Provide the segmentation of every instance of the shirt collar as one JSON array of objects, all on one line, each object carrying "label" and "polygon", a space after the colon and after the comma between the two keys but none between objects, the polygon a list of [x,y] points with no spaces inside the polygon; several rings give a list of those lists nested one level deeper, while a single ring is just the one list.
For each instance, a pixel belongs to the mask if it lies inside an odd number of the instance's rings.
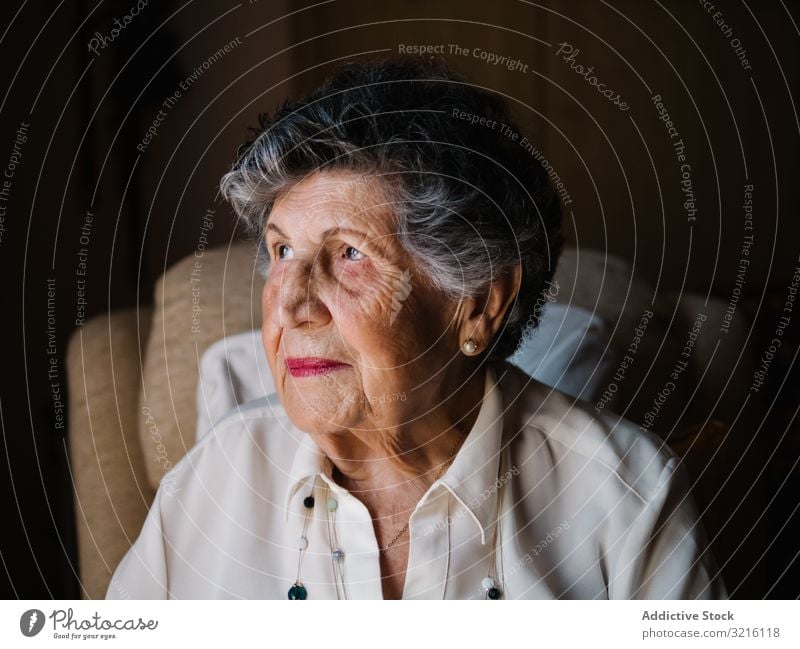
[{"label": "shirt collar", "polygon": [[500,456],[502,449],[503,417],[503,402],[500,385],[495,369],[488,363],[486,369],[483,400],[475,423],[451,465],[438,482],[445,486],[462,505],[470,517],[478,525],[481,535],[481,543],[485,545],[489,537],[489,533],[497,518],[498,491],[502,483],[503,477],[499,476]]},{"label": "shirt collar", "polygon": [[284,504],[285,518],[288,522],[290,502],[301,486],[310,478],[313,485],[313,480],[318,474],[327,472],[331,476],[331,469],[328,465],[330,461],[321,450],[309,434],[292,425],[291,429],[292,433],[300,436],[300,440],[289,475],[289,481]]},{"label": "shirt collar", "polygon": [[[484,394],[478,415],[473,426],[450,466],[441,478],[433,484],[422,500],[426,498],[441,486],[449,490],[462,505],[470,518],[475,522],[481,532],[481,543],[486,544],[492,525],[496,522],[498,491],[504,478],[498,475],[503,427],[503,401],[495,368],[487,363],[484,384]],[[325,474],[332,482],[332,463],[308,434],[292,426],[292,431],[301,436],[289,475],[289,481],[284,504],[285,517],[288,521],[291,500],[309,477],[313,479],[320,474]]]}]

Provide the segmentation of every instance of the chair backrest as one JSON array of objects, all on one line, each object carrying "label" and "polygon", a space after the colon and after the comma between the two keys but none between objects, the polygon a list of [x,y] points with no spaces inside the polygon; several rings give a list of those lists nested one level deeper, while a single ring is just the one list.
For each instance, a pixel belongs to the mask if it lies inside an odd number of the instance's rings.
[{"label": "chair backrest", "polygon": [[227,247],[208,250],[190,255],[170,268],[157,283],[154,296],[154,313],[150,336],[147,343],[139,404],[141,415],[139,426],[140,441],[145,456],[154,460],[147,463],[147,474],[151,485],[157,486],[161,478],[195,444],[195,429],[197,417],[196,392],[200,360],[207,348],[220,338],[261,327],[261,292],[263,280],[257,271],[254,246],[249,243],[237,243]]}]

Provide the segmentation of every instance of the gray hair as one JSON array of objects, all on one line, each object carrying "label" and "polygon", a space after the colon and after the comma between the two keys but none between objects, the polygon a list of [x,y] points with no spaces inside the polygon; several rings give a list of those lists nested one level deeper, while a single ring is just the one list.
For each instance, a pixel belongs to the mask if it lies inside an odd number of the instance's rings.
[{"label": "gray hair", "polygon": [[266,221],[276,199],[312,172],[347,171],[379,179],[395,210],[399,240],[432,285],[454,300],[482,295],[488,284],[521,263],[522,286],[485,355],[504,359],[514,352],[526,330],[537,327],[545,291],[549,285],[563,244],[560,203],[544,168],[499,126],[503,124],[519,134],[503,98],[468,83],[437,58],[404,57],[344,64],[325,83],[306,97],[284,103],[273,116],[259,115],[260,128],[250,129],[255,137],[244,144],[231,171],[221,179],[222,193],[259,242],[262,274],[269,269],[264,243]]}]

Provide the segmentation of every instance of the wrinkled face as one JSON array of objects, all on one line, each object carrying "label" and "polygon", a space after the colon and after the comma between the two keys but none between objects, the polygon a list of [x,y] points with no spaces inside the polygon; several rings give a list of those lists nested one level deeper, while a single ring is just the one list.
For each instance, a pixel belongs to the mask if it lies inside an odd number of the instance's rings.
[{"label": "wrinkled face", "polygon": [[381,181],[346,172],[314,173],[279,198],[270,213],[265,233],[271,266],[263,288],[263,343],[281,400],[294,424],[307,432],[373,431],[401,425],[438,406],[457,386],[448,385],[447,371],[439,372],[459,356],[457,335],[452,326],[457,304],[430,288],[397,239],[392,207],[382,189]]}]

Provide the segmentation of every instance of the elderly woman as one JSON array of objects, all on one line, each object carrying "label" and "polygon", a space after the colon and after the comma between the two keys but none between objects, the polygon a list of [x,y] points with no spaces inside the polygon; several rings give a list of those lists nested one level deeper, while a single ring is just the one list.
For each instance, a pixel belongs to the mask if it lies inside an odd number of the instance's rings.
[{"label": "elderly woman", "polygon": [[528,327],[536,327],[562,243],[560,206],[544,169],[526,152],[504,101],[454,75],[441,61],[409,58],[347,64],[310,96],[285,105],[262,125],[221,184],[224,194],[257,235],[263,257],[263,345],[278,392],[225,415],[164,479],[140,535],[114,574],[107,597],[160,598],[507,598],[723,598],[727,596],[688,493],[683,466],[659,438],[614,415],[595,416],[587,405],[541,384],[507,362]]}]

